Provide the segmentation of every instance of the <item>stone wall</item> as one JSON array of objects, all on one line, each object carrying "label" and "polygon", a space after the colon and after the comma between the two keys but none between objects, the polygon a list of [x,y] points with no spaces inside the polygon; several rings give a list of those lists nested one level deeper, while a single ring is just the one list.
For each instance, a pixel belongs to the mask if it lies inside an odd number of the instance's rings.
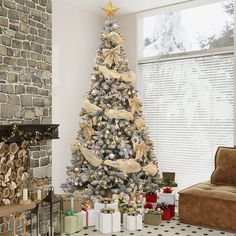
[{"label": "stone wall", "polygon": [[[52,51],[52,19],[51,15],[52,11],[52,0],[0,0],[0,124],[21,123],[25,124],[30,123],[36,124],[43,123],[51,123],[51,116],[52,112],[51,107],[52,65],[51,61]],[[50,142],[44,141],[37,146],[30,147],[31,169],[31,174],[36,178],[51,178],[51,147]]]},{"label": "stone wall", "polygon": [[[51,80],[52,65],[51,61],[52,49],[52,41],[51,37],[52,31],[52,19],[51,15],[52,11],[52,4],[51,0],[0,0],[0,93],[0,124],[19,123],[51,123]],[[50,177],[51,149],[47,142],[42,142],[40,146],[35,146],[31,147],[31,171],[34,176],[39,178]]]}]

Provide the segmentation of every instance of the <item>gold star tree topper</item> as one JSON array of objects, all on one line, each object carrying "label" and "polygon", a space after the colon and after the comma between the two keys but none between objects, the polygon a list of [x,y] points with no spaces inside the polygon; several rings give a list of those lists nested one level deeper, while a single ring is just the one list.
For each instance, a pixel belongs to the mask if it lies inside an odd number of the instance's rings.
[{"label": "gold star tree topper", "polygon": [[106,7],[102,7],[102,9],[103,9],[105,13],[104,14],[105,17],[114,17],[116,13],[119,9],[120,8],[115,8],[110,0],[108,4]]}]

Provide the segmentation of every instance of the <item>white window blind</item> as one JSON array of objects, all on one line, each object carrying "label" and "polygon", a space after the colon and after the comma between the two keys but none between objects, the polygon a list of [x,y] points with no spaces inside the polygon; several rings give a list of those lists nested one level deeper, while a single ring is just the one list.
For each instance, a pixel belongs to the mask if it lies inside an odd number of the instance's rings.
[{"label": "white window blind", "polygon": [[140,63],[138,66],[138,89],[142,99],[146,121],[149,128],[151,138],[153,139],[155,145],[160,171],[171,171],[176,172],[176,179],[180,189],[190,186],[199,182],[209,180],[214,166],[214,157],[217,147],[221,145],[228,146],[233,146],[234,142],[234,92],[233,53],[205,56],[177,60],[159,61],[148,63]]}]

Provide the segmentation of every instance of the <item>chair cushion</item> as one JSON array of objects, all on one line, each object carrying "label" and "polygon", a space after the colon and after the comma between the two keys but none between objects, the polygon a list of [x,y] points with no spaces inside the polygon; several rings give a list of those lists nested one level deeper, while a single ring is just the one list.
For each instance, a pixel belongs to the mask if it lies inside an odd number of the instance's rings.
[{"label": "chair cushion", "polygon": [[236,150],[235,148],[223,147],[219,147],[216,153],[215,158],[215,169],[211,176],[211,183],[217,185],[231,185],[236,186]]},{"label": "chair cushion", "polygon": [[186,194],[203,198],[211,199],[215,199],[227,201],[231,201],[236,203],[236,187],[232,186],[220,186],[212,184],[208,181],[206,182],[200,183],[196,185],[190,187],[179,192],[179,194]]},{"label": "chair cushion", "polygon": [[207,227],[215,228],[221,230],[236,232],[236,193],[236,186],[222,186],[210,184],[209,180],[208,182],[198,184],[183,190],[179,192],[179,221],[187,223]]}]

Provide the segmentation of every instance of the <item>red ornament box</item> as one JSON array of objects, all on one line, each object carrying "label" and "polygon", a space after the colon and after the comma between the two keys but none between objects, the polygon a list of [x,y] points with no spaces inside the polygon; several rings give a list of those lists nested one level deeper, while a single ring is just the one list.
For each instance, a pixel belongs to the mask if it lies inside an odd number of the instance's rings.
[{"label": "red ornament box", "polygon": [[161,209],[163,212],[162,216],[162,220],[168,221],[172,219],[173,216],[174,218],[175,214],[175,204],[171,205],[164,205],[166,206],[161,205],[157,205],[157,208],[161,208]]},{"label": "red ornament box", "polygon": [[149,203],[156,203],[157,201],[157,193],[146,193],[146,202]]},{"label": "red ornament box", "polygon": [[172,219],[172,210],[170,204],[169,206],[165,208],[161,208],[163,212],[162,216],[162,220],[166,220],[167,221]]}]

